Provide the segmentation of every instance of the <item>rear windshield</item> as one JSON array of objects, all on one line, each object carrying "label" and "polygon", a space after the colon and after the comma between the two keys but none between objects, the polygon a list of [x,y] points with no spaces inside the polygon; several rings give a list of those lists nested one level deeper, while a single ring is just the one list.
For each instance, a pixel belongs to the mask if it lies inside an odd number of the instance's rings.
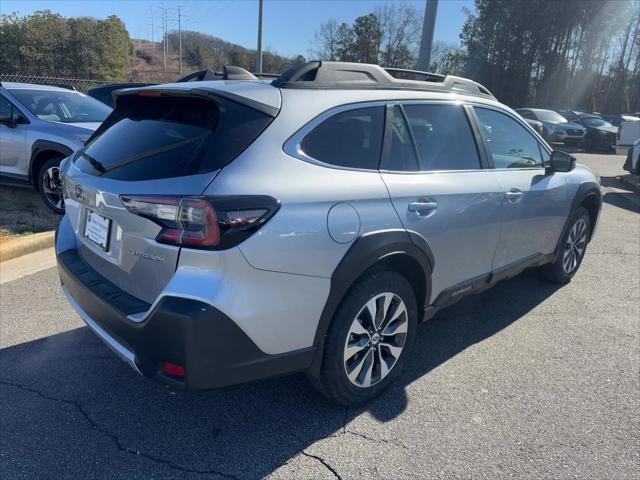
[{"label": "rear windshield", "polygon": [[120,98],[116,109],[106,122],[105,129],[100,129],[97,136],[76,156],[76,165],[84,172],[119,180],[136,181],[177,177],[213,171],[223,167],[241,153],[270,123],[272,117],[235,102],[220,98],[215,101],[196,97],[127,95]]}]

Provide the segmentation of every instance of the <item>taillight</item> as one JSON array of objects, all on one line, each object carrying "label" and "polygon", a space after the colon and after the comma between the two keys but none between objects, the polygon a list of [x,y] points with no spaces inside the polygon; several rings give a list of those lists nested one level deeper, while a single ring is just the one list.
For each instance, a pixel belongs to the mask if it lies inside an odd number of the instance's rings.
[{"label": "taillight", "polygon": [[238,244],[253,234],[278,210],[279,204],[276,199],[266,196],[200,197],[191,196],[181,197],[177,196],[121,195],[121,200],[128,211],[151,220],[163,227],[156,238],[158,242],[193,248],[220,249],[229,248]]},{"label": "taillight", "polygon": [[620,125],[617,129],[617,131],[616,136],[618,144],[620,142],[621,134],[621,127]]}]

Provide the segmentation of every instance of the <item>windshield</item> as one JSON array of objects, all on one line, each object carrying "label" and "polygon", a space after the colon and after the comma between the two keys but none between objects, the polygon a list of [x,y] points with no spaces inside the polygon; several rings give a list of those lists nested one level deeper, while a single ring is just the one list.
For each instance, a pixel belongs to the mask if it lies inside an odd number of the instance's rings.
[{"label": "windshield", "polygon": [[54,122],[71,123],[103,122],[111,112],[111,108],[92,98],[77,92],[70,91],[13,89],[9,91],[33,114],[42,120]]},{"label": "windshield", "polygon": [[567,119],[561,115],[553,111],[547,110],[536,110],[535,113],[539,120],[554,123],[567,123]]},{"label": "windshield", "polygon": [[582,117],[582,121],[585,125],[597,127],[597,126],[612,127],[612,126],[613,125],[599,117]]}]

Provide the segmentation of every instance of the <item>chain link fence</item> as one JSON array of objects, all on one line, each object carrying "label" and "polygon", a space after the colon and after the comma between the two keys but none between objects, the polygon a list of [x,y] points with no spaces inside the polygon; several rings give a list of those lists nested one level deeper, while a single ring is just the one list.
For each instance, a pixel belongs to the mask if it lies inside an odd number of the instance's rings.
[{"label": "chain link fence", "polygon": [[0,82],[9,82],[28,83],[44,85],[57,86],[65,88],[73,89],[78,91],[85,92],[91,88],[112,83],[112,82],[98,80],[62,77],[37,76],[31,75],[5,74],[0,74]]}]

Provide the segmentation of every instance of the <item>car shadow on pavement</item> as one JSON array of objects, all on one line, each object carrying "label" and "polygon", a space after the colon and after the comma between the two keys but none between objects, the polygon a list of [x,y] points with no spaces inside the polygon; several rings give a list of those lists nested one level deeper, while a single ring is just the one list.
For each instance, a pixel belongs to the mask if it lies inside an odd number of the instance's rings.
[{"label": "car shadow on pavement", "polygon": [[[263,478],[301,453],[320,460],[304,451],[307,447],[322,439],[350,434],[348,423],[366,411],[380,422],[390,421],[404,412],[408,405],[407,386],[466,349],[501,331],[551,296],[559,287],[541,282],[531,270],[514,279],[502,282],[487,292],[470,297],[442,312],[419,328],[412,357],[397,383],[373,403],[357,408],[347,408],[330,404],[313,389],[302,374],[273,379],[206,392],[194,393],[177,391],[138,376],[118,360],[86,327],[0,350],[0,396],[3,430],[0,441],[6,478],[39,477],[44,465],[54,478],[70,477],[85,478],[185,478],[201,474],[234,478]],[[60,424],[64,415],[70,415],[75,420]]]},{"label": "car shadow on pavement", "polygon": [[603,202],[635,213],[640,213],[640,194],[633,192],[607,192],[603,197]]}]

